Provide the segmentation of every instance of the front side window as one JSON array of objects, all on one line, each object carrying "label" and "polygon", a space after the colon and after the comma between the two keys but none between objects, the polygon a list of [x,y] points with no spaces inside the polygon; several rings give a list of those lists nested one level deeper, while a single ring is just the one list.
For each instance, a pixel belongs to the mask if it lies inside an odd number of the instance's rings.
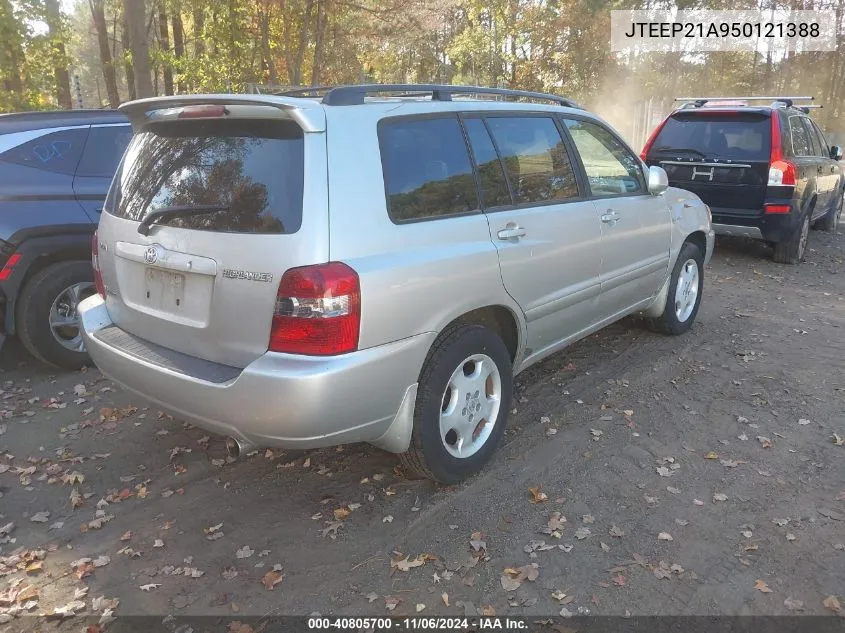
[{"label": "front side window", "polygon": [[793,155],[797,157],[805,157],[813,155],[812,145],[809,134],[806,127],[802,124],[802,117],[798,116],[793,116],[789,118],[789,124],[792,143]]},{"label": "front side window", "polygon": [[542,203],[578,198],[579,192],[573,168],[561,136],[553,119],[544,117],[488,117],[487,122],[505,166],[516,204]]},{"label": "front side window", "polygon": [[[217,232],[277,234],[296,233],[301,226],[303,207],[304,136],[301,128],[293,122],[256,119],[199,119],[151,123],[132,138],[110,189],[105,208],[107,213],[138,222],[154,211],[179,207],[185,210],[161,219],[159,223],[182,228]],[[214,211],[198,214],[203,207],[216,207]]]},{"label": "front side window", "polygon": [[61,130],[43,135],[8,150],[0,154],[0,160],[38,169],[70,175],[74,174],[90,129],[86,127]]},{"label": "front side window", "polygon": [[479,209],[475,179],[463,134],[456,116],[440,118],[383,121],[379,127],[379,140],[385,183],[389,217],[398,223],[469,213]]},{"label": "front side window", "polygon": [[565,122],[581,158],[593,196],[601,197],[615,195],[644,193],[647,189],[640,161],[608,130],[601,126],[587,121],[568,119]]},{"label": "front side window", "polygon": [[811,131],[816,139],[819,150],[819,155],[829,159],[830,156],[830,147],[826,140],[824,135],[812,119],[807,119],[806,121],[811,129]]}]

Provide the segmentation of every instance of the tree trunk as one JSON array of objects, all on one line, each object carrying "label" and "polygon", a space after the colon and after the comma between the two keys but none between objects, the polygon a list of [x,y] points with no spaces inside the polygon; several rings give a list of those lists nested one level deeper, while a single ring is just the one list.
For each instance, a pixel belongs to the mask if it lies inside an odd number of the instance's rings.
[{"label": "tree trunk", "polygon": [[124,12],[126,18],[134,73],[136,94],[138,98],[154,97],[153,88],[151,80],[151,71],[144,2],[140,0],[123,0]]},{"label": "tree trunk", "polygon": [[203,56],[205,51],[205,46],[203,38],[204,34],[204,10],[201,8],[196,8],[193,13],[193,24],[194,52],[195,58],[199,58]]},{"label": "tree trunk", "polygon": [[104,0],[89,0],[89,5],[96,30],[99,49],[100,58],[109,104],[111,108],[117,108],[120,103],[120,99],[117,86],[116,75],[113,60],[109,46],[108,33],[104,10]]},{"label": "tree trunk", "polygon": [[311,85],[317,87],[320,83],[320,75],[322,68],[324,47],[324,43],[329,0],[320,0],[318,4],[316,22],[314,52],[312,68]]},{"label": "tree trunk", "polygon": [[54,71],[56,86],[56,98],[60,108],[72,109],[70,82],[66,52],[63,37],[63,31],[61,21],[61,15],[58,0],[45,0],[45,11],[53,55]]},{"label": "tree trunk", "polygon": [[[180,13],[178,9],[172,14],[171,21],[173,33],[173,45],[175,58],[181,61],[184,55],[184,31]],[[182,77],[182,70],[181,66],[177,66],[177,88],[179,93],[186,93],[186,88],[185,83]],[[182,62],[177,60],[178,64]]]},{"label": "tree trunk", "polygon": [[[14,93],[15,100],[23,100],[23,80],[21,75],[24,56],[21,33],[18,29],[18,24],[16,20],[10,21],[5,20],[0,26],[0,70],[3,77],[3,89]],[[0,15],[7,16],[12,16],[12,8],[10,0],[0,0]]]},{"label": "tree trunk", "polygon": [[[160,0],[158,12],[159,24],[160,48],[165,53],[170,53],[170,48],[168,22],[165,4],[164,0]],[[173,95],[173,79],[172,66],[166,55],[163,64],[163,73],[164,91],[166,95]]]},{"label": "tree trunk", "polygon": [[304,54],[308,39],[308,34],[314,2],[314,0],[307,0],[304,15],[301,23],[297,41],[297,48],[292,63],[288,69],[290,81],[292,85],[297,86],[301,84],[302,78],[302,66]]},{"label": "tree trunk", "polygon": [[121,30],[122,43],[125,59],[125,76],[127,85],[128,99],[133,100],[137,98],[137,94],[135,85],[134,70],[130,55],[125,54],[130,51],[129,40],[129,30],[125,14],[121,23],[122,32]]}]

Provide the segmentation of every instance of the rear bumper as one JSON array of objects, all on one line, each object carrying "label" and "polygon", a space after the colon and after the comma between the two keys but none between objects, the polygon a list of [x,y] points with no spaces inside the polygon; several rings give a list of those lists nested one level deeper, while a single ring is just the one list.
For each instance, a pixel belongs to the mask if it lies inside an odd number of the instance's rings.
[{"label": "rear bumper", "polygon": [[717,235],[726,235],[748,237],[774,242],[786,241],[799,227],[800,212],[796,204],[790,200],[772,200],[771,203],[789,205],[792,210],[788,213],[766,214],[763,209],[753,214],[749,214],[747,210],[711,207],[713,227]]},{"label": "rear bumper", "polygon": [[416,384],[423,362],[435,335],[423,334],[385,345],[335,357],[310,357],[266,352],[226,382],[212,382],[178,371],[109,344],[98,337],[98,333],[113,325],[102,299],[96,295],[80,304],[84,339],[88,352],[100,370],[108,377],[180,418],[214,433],[235,437],[248,444],[294,448],[312,448],[360,441],[381,442],[402,409],[400,405]]}]

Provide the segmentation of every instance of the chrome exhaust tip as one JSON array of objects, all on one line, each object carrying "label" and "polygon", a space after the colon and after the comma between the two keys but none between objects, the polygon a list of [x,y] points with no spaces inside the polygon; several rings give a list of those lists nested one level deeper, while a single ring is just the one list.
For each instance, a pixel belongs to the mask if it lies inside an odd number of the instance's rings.
[{"label": "chrome exhaust tip", "polygon": [[226,438],[225,445],[228,456],[233,459],[237,459],[241,456],[247,453],[254,448],[254,446],[231,436]]}]

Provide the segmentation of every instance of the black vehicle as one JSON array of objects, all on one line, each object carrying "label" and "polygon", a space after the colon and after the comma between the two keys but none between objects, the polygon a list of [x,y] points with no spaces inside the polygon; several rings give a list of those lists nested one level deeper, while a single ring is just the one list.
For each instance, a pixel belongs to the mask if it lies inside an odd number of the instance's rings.
[{"label": "black vehicle", "polygon": [[8,335],[17,335],[27,349],[40,360],[66,368],[77,368],[88,362],[79,328],[77,304],[95,291],[91,259],[91,241],[110,182],[132,134],[128,119],[117,111],[73,111],[24,113],[0,115],[0,341]]},{"label": "black vehicle", "polygon": [[746,236],[764,240],[773,247],[775,262],[795,264],[803,260],[810,226],[835,232],[842,209],[845,180],[839,161],[842,157],[841,147],[829,145],[820,129],[808,115],[811,106],[796,107],[792,101],[811,97],[776,98],[770,106],[748,106],[748,102],[772,97],[727,99],[703,98],[680,99],[689,102],[674,111],[654,130],[641,155],[646,164],[664,167],[671,185],[694,192],[711,208],[713,225],[717,234]]}]

